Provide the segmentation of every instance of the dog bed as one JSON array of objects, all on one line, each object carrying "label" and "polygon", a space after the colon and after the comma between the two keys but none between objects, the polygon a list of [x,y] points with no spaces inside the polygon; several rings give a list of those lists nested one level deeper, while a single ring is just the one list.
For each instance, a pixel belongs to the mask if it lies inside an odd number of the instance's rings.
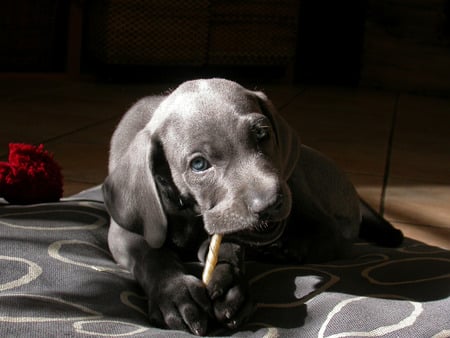
[{"label": "dog bed", "polygon": [[[128,272],[117,266],[108,251],[107,236],[109,217],[104,207],[99,187],[92,189],[56,203],[16,206],[0,203],[0,337],[45,337],[54,336],[87,337],[91,336],[126,337],[189,337],[189,333],[157,329],[149,326],[146,315],[146,300],[143,292]],[[402,247],[395,249],[380,248],[363,242],[354,244],[353,258],[314,265],[278,265],[248,262],[247,270],[253,294],[258,304],[256,312],[245,326],[234,332],[216,327],[211,328],[209,334],[215,336],[258,337],[380,337],[450,337],[450,252],[415,241],[406,239]],[[202,267],[193,262],[192,271],[200,276]]]}]

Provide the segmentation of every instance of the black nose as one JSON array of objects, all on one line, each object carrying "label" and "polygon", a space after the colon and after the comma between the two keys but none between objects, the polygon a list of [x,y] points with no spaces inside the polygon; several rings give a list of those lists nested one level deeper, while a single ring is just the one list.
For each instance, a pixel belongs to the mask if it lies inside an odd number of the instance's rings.
[{"label": "black nose", "polygon": [[284,198],[282,194],[275,194],[272,198],[268,199],[260,198],[253,198],[251,204],[251,210],[262,218],[265,219],[269,219],[278,213],[282,207]]}]

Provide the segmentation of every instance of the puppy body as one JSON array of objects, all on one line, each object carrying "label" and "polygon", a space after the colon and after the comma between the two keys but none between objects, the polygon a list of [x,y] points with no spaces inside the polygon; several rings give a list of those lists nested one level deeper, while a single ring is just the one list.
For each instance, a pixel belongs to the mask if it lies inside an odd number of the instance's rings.
[{"label": "puppy body", "polygon": [[[244,247],[250,247],[255,252],[273,252],[273,258],[303,262],[331,259],[341,255],[346,244],[356,238],[364,221],[368,219],[385,231],[384,235],[402,237],[390,225],[360,201],[352,185],[341,171],[328,159],[316,151],[302,144],[296,134],[276,112],[273,106],[264,94],[247,90],[234,82],[220,79],[187,81],[168,96],[144,98],[133,106],[122,119],[112,138],[108,176],[103,187],[106,206],[112,217],[109,238],[110,249],[118,263],[130,269],[149,297],[149,319],[156,326],[185,330],[201,335],[206,333],[208,322],[214,320],[230,327],[236,327],[251,314],[252,306],[243,270]],[[209,235],[215,233],[226,234],[220,250],[219,261],[210,284],[206,288],[197,277],[188,274],[183,262],[197,256],[204,261]]]}]

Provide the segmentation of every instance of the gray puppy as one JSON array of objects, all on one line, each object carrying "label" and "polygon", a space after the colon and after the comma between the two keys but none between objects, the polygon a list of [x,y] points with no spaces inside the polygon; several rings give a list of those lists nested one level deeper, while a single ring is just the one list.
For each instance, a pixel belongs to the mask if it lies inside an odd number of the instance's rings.
[{"label": "gray puppy", "polygon": [[[117,262],[130,270],[148,295],[149,320],[155,326],[190,331],[198,335],[206,334],[208,323],[216,322],[234,329],[252,314],[253,307],[243,269],[244,247],[258,257],[285,262],[302,262],[321,261],[339,257],[345,252],[346,245],[359,236],[386,245],[399,245],[403,235],[362,202],[348,179],[331,161],[316,151],[304,145],[263,93],[248,90],[233,82],[221,79],[190,81],[182,84],[167,97],[148,97],[137,102],[124,116],[112,137],[108,176],[103,187],[105,202],[112,219],[108,238],[111,251]],[[220,250],[219,262],[207,287],[196,277],[188,272],[185,262],[197,259],[204,261],[209,236],[215,233],[225,234]]]}]

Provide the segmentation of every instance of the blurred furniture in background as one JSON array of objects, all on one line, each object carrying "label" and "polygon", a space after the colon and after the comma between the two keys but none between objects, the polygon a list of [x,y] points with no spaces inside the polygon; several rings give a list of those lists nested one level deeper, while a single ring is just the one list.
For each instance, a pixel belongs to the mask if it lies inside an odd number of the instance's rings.
[{"label": "blurred furniture in background", "polygon": [[105,65],[150,66],[270,66],[290,67],[295,59],[298,9],[299,0],[249,0],[244,1],[228,0],[177,0],[173,1],[151,0],[92,0],[87,3],[86,14],[86,47],[88,59],[96,64]]},{"label": "blurred furniture in background", "polygon": [[163,73],[169,68],[190,67],[185,77],[200,76],[202,70],[211,69],[210,74],[225,76],[229,73],[215,72],[218,67],[236,68],[240,72],[245,68],[259,68],[251,75],[264,73],[276,67],[285,80],[308,84],[365,86],[429,94],[450,95],[450,0],[350,0],[342,2],[331,0],[190,0],[18,0],[13,2],[5,2],[0,5],[0,72],[34,72],[67,74],[75,78],[81,74],[96,75],[104,68],[107,77],[125,66],[125,73],[134,67],[137,75],[144,67],[153,68],[142,77],[146,80],[160,80],[152,77],[155,70],[164,68]]}]

